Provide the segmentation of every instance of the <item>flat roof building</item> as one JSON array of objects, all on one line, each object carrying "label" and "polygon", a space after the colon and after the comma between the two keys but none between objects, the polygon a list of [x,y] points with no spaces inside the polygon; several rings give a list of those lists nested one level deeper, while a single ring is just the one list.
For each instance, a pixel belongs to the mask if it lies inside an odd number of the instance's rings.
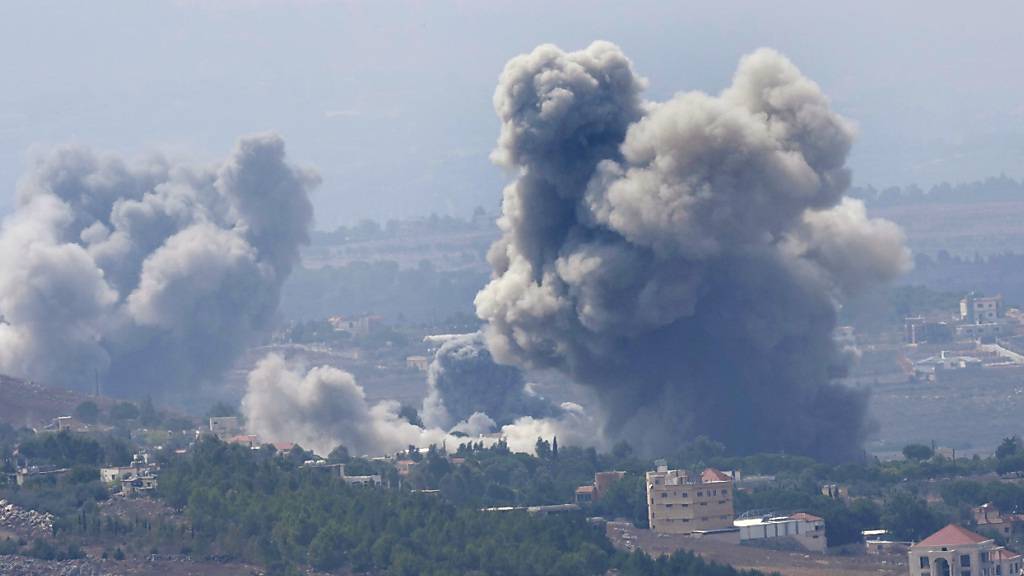
[{"label": "flat roof building", "polygon": [[649,524],[652,531],[661,533],[690,534],[695,532],[732,528],[734,514],[732,497],[733,487],[732,478],[720,471],[712,468],[705,469],[699,477],[691,478],[686,470],[670,470],[664,465],[659,465],[657,470],[647,472],[646,479]]}]

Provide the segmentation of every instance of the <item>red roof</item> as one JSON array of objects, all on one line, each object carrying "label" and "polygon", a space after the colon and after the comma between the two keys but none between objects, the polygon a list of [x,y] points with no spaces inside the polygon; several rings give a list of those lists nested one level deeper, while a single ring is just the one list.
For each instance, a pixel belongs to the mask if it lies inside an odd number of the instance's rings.
[{"label": "red roof", "polygon": [[914,546],[919,547],[952,546],[976,544],[992,540],[991,538],[978,534],[954,524],[950,524],[923,540]]},{"label": "red roof", "polygon": [[594,486],[590,485],[583,485],[576,488],[575,492],[579,494],[594,493]]},{"label": "red roof", "polygon": [[701,479],[702,483],[717,482],[730,481],[731,478],[719,470],[712,468],[707,468],[702,472]]},{"label": "red roof", "polygon": [[1008,561],[1015,560],[1021,557],[1021,555],[1011,550],[1003,548],[998,550],[993,553],[995,561]]}]

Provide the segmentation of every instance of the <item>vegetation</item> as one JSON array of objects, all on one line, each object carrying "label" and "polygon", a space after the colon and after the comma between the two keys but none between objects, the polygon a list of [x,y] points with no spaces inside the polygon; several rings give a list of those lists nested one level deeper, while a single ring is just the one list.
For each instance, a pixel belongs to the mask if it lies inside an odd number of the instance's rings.
[{"label": "vegetation", "polygon": [[[290,566],[307,565],[326,571],[346,566],[357,572],[378,571],[393,575],[489,574],[586,575],[603,573],[612,566],[625,575],[697,574],[726,576],[740,573],[728,567],[711,565],[687,553],[655,561],[641,554],[628,555],[615,551],[602,533],[587,523],[582,515],[536,517],[524,512],[486,513],[467,506],[456,506],[435,495],[348,487],[322,470],[301,468],[289,460],[208,439],[198,442],[191,456],[164,469],[159,492],[171,505],[185,510],[194,532],[191,542],[197,553],[214,553],[265,565],[282,573]],[[429,470],[432,457],[428,454],[422,466]]]}]

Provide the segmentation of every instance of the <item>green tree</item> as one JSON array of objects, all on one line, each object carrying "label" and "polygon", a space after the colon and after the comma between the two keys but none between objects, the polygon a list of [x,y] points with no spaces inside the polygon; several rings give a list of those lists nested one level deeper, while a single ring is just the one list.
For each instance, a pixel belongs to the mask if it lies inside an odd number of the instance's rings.
[{"label": "green tree", "polygon": [[131,403],[127,402],[119,402],[110,409],[110,418],[114,421],[118,421],[133,420],[139,418],[139,411],[138,407]]},{"label": "green tree", "polygon": [[995,452],[996,459],[1000,460],[1019,455],[1021,451],[1021,442],[1020,438],[1016,436],[1012,436],[1003,439],[1001,443],[997,448]]},{"label": "green tree", "polygon": [[97,422],[99,414],[99,409],[95,402],[87,400],[79,404],[74,411],[74,417],[81,422],[88,424],[94,424]]},{"label": "green tree", "polygon": [[344,536],[344,532],[340,526],[332,522],[322,527],[309,544],[308,551],[308,558],[310,565],[319,570],[328,571],[334,570],[342,566],[346,560]]},{"label": "green tree", "polygon": [[882,527],[887,530],[898,540],[918,541],[939,529],[943,521],[930,509],[925,501],[906,491],[900,490],[886,498],[880,518]]},{"label": "green tree", "polygon": [[909,444],[904,447],[902,451],[903,454],[907,460],[920,461],[930,460],[934,455],[934,451],[930,446],[922,444]]}]

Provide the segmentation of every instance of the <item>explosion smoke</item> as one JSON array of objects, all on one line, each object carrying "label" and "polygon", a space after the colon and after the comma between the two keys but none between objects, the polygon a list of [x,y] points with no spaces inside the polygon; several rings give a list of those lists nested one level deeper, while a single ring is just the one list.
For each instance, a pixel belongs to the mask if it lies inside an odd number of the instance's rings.
[{"label": "explosion smoke", "polygon": [[480,332],[456,336],[444,342],[437,352],[428,372],[428,394],[424,402],[422,415],[426,425],[448,429],[457,422],[463,421],[478,413],[483,413],[492,420],[491,425],[499,427],[511,423],[521,416],[544,417],[557,415],[560,409],[533,392],[525,382],[521,371],[513,367],[496,364],[485,346]]},{"label": "explosion smoke", "polygon": [[739,452],[786,450],[833,459],[854,456],[865,437],[865,394],[833,382],[844,366],[831,336],[836,323],[836,302],[856,291],[895,276],[910,264],[901,231],[890,222],[867,219],[862,203],[842,196],[851,179],[845,161],[854,136],[850,123],[832,111],[820,88],[780,54],[765,48],[743,58],[730,87],[717,96],[691,91],[661,103],[645,103],[640,96],[645,84],[616,45],[600,42],[570,54],[548,44],[507,63],[493,101],[503,127],[493,159],[518,174],[504,192],[501,237],[488,254],[495,276],[475,299],[489,348],[497,361],[527,368],[555,367],[594,389],[603,404],[606,434],[629,439],[650,453],[662,453],[699,434],[712,436]]},{"label": "explosion smoke", "polygon": [[298,257],[298,246],[306,241],[313,214],[307,192],[320,181],[314,173],[285,163],[283,140],[273,134],[242,138],[229,158],[217,167],[189,167],[158,158],[132,164],[76,147],[63,148],[43,159],[20,184],[17,208],[0,229],[0,262],[5,273],[0,278],[0,367],[1,371],[84,390],[91,389],[97,371],[111,394],[136,396],[195,386],[220,376],[245,348],[268,328],[277,308],[281,286]]},{"label": "explosion smoke", "polygon": [[[480,434],[499,433],[514,451],[532,452],[538,437],[557,437],[571,444],[592,444],[597,425],[576,404],[566,403],[557,409],[558,417],[540,418],[523,416],[508,424],[499,427],[486,413],[475,412],[449,430],[436,426],[417,427],[399,416],[400,403],[386,400],[371,406],[366,400],[364,391],[351,374],[331,366],[321,366],[308,369],[299,361],[287,362],[279,355],[269,354],[249,374],[247,392],[241,404],[250,432],[259,436],[262,441],[291,441],[324,456],[340,444],[357,454],[382,455],[392,454],[410,445],[424,447],[431,444],[453,448],[466,441],[465,434],[473,440]],[[497,439],[492,435],[482,441],[490,443]]]}]

